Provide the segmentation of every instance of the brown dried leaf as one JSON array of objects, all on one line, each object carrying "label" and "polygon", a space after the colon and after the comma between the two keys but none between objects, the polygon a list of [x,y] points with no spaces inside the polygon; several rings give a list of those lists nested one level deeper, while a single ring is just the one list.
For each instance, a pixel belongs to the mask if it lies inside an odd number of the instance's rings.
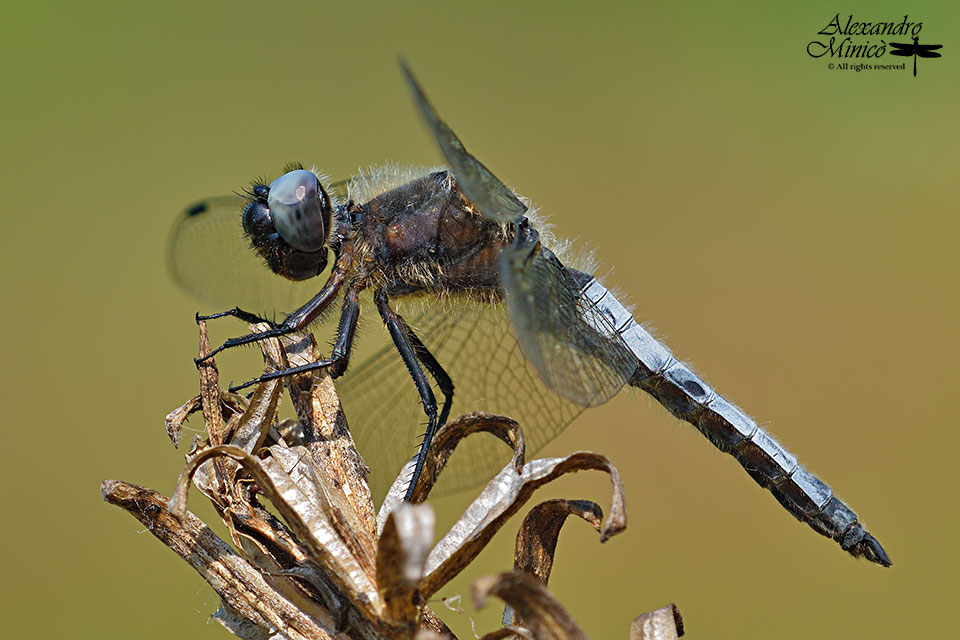
[{"label": "brown dried leaf", "polygon": [[191,476],[204,461],[221,456],[233,457],[258,484],[261,492],[269,498],[301,543],[307,546],[313,558],[328,574],[337,586],[355,606],[372,619],[377,619],[383,612],[383,603],[369,573],[365,571],[344,541],[339,536],[324,505],[312,501],[313,494],[306,493],[290,476],[287,469],[274,457],[261,461],[233,445],[222,445],[205,450],[189,460],[178,481],[176,490],[170,504],[170,510],[176,517],[185,513]]},{"label": "brown dried leaf", "polygon": [[[601,528],[602,509],[593,501],[556,499],[546,501],[537,505],[527,514],[517,534],[514,567],[514,571],[529,574],[546,585],[551,572],[560,531],[569,515],[576,515],[588,522],[599,532]],[[523,620],[508,606],[504,609],[503,624],[510,626],[523,626]]]},{"label": "brown dried leaf", "polygon": [[429,597],[454,577],[475,558],[504,523],[526,503],[537,488],[566,473],[591,469],[606,471],[610,476],[613,491],[610,509],[601,531],[601,543],[623,530],[626,525],[626,512],[624,490],[618,471],[606,457],[588,452],[578,452],[567,457],[534,460],[524,465],[521,476],[510,467],[505,467],[487,486],[453,526],[448,534],[436,545],[427,561],[428,574],[420,591],[425,597]]},{"label": "brown dried leaf", "polygon": [[[210,359],[203,362],[198,365],[200,376],[200,390],[203,418],[207,429],[209,441],[212,445],[218,445],[223,443],[221,430],[222,420],[222,414],[219,401],[220,391],[218,384],[218,371],[214,360]],[[198,320],[200,338],[199,339],[199,353],[202,358],[211,352],[210,346],[206,328],[206,322]]]},{"label": "brown dried leaf", "polygon": [[[179,529],[194,516],[185,510],[191,479],[214,502],[248,571],[256,572],[275,592],[267,600],[282,598],[304,618],[315,622],[322,631],[308,633],[308,637],[327,638],[330,631],[344,638],[410,638],[418,628],[456,640],[448,628],[423,602],[416,591],[433,534],[419,540],[399,540],[406,554],[406,581],[383,580],[407,590],[412,607],[392,621],[376,586],[376,523],[366,479],[368,471],[355,449],[329,375],[320,372],[259,383],[250,399],[218,389],[216,363],[209,361],[200,366],[201,393],[170,414],[167,420],[168,433],[176,440],[188,415],[203,409],[207,438],[197,436],[173,498],[163,511]],[[300,638],[306,636],[274,624],[269,616],[257,616],[258,607],[225,599],[216,619],[237,635],[247,638]],[[275,424],[277,407],[284,380],[288,383],[300,421],[282,423],[284,436]],[[261,341],[267,372],[290,366],[278,339]],[[288,341],[294,366],[319,359],[312,336],[296,342]],[[271,500],[287,523],[282,522],[251,498],[258,493]],[[209,352],[205,323],[200,323],[201,357]],[[385,556],[381,567],[386,571],[397,558]],[[284,437],[307,445],[292,449]],[[262,449],[266,437],[278,444]],[[255,333],[267,328],[262,325],[250,327]],[[217,541],[236,556],[238,552]],[[268,457],[259,460],[251,452]]]},{"label": "brown dried leaf", "polygon": [[418,590],[424,574],[424,567],[434,536],[434,512],[428,505],[414,505],[405,503],[389,515],[380,540],[377,558],[377,583],[386,604],[388,619],[397,624],[414,625],[424,604]]},{"label": "brown dried leaf", "polygon": [[364,535],[366,531],[365,523],[360,522],[350,503],[343,498],[342,490],[330,476],[328,467],[320,467],[311,452],[305,447],[285,447],[275,446],[269,448],[272,457],[264,460],[264,465],[268,467],[275,461],[304,495],[308,501],[315,509],[323,511],[327,520],[331,523],[340,539],[349,547],[351,553],[358,561],[368,575],[375,575],[376,558],[374,550]]},{"label": "brown dried leaf", "polygon": [[[473,583],[472,588],[474,603],[477,608],[481,608],[489,595],[497,596],[519,613],[526,622],[526,627],[537,640],[587,640],[587,636],[541,582],[526,574],[511,572],[479,579]],[[492,637],[508,637],[502,631]],[[510,634],[517,634],[517,630],[510,630]]]},{"label": "brown dried leaf", "polygon": [[[297,578],[313,603],[318,603],[328,612],[333,629],[338,630],[349,628],[361,630],[369,626],[358,610],[352,607],[320,566],[314,562],[307,549],[303,548],[282,522],[271,513],[255,503],[250,508],[250,516],[236,519],[236,526],[242,533],[262,546],[276,562],[287,568],[274,571],[275,575]],[[263,568],[273,566],[257,563]]]},{"label": "brown dried leaf", "polygon": [[593,501],[556,499],[543,502],[534,507],[525,518],[518,532],[516,544],[514,570],[532,575],[545,584],[548,583],[560,531],[569,515],[576,515],[589,523],[600,533],[601,527],[602,509]]},{"label": "brown dried leaf", "polygon": [[331,633],[284,598],[268,584],[258,569],[249,564],[232,548],[217,536],[198,518],[187,511],[176,517],[167,508],[167,498],[152,490],[115,480],[105,480],[101,486],[101,494],[106,501],[124,509],[144,524],[149,531],[191,565],[216,590],[224,605],[223,620],[231,630],[244,632],[243,637],[255,638],[258,629],[272,633],[268,637],[286,638],[300,640],[333,637]]},{"label": "brown dried leaf", "polygon": [[[210,445],[215,446],[223,444],[231,430],[239,424],[240,418],[233,419],[224,427],[221,400],[223,394],[218,385],[218,371],[215,362],[212,358],[199,363],[201,407]],[[234,485],[236,465],[230,465],[221,456],[212,460],[212,464],[201,470],[197,477],[197,486],[222,512],[230,502],[239,502]],[[199,333],[199,354],[202,359],[211,352],[205,322],[198,319]],[[280,354],[279,342],[275,338],[260,342],[265,358],[269,359],[268,354]],[[259,333],[269,330],[270,326],[264,322],[251,327],[252,332]],[[256,444],[259,434],[245,433],[244,437],[252,442],[243,443],[251,446]],[[268,386],[261,392],[267,394],[271,392]]]},{"label": "brown dried leaf", "polygon": [[[548,579],[560,529],[568,514],[575,513],[600,529],[602,541],[626,527],[622,485],[616,470],[604,456],[582,452],[566,457],[524,463],[524,437],[515,420],[481,412],[462,416],[440,429],[413,494],[413,503],[425,500],[460,440],[479,431],[489,432],[513,447],[513,460],[493,479],[448,533],[431,551],[433,515],[428,506],[403,503],[409,469],[399,476],[376,521],[366,478],[368,471],[357,452],[328,373],[316,370],[259,384],[250,399],[219,390],[216,364],[211,360],[200,365],[201,393],[167,416],[166,426],[175,441],[187,416],[201,408],[207,431],[207,442],[197,442],[167,509],[159,505],[172,527],[184,529],[194,516],[185,510],[191,479],[215,504],[230,532],[246,571],[253,572],[270,591],[264,604],[248,593],[241,577],[227,577],[218,592],[246,594],[241,598],[224,597],[217,619],[236,634],[246,638],[288,637],[413,638],[416,634],[454,638],[447,626],[423,603],[472,561],[504,523],[526,503],[537,487],[563,474],[586,469],[604,469],[611,475],[613,498],[606,522],[600,527],[601,509],[589,501],[548,501],[530,511],[518,536],[516,567],[531,574],[507,574],[478,585],[477,599],[493,592],[514,606],[531,630],[511,624],[485,638],[516,636],[528,638],[583,638],[583,633],[536,579]],[[267,372],[321,360],[313,337],[260,340]],[[274,602],[282,603],[316,626],[309,633],[275,624]],[[284,381],[289,390],[300,421],[274,424]],[[286,522],[281,522],[254,498],[258,492],[270,500]],[[205,324],[200,323],[200,354],[210,353]],[[150,507],[139,516],[149,520],[156,511]],[[269,328],[265,325],[254,325],[254,333]],[[238,553],[217,539],[234,557]],[[378,544],[377,526],[384,532]]]},{"label": "brown dried leaf", "polygon": [[[357,451],[331,377],[325,370],[292,376],[285,380],[302,427],[304,443],[316,460],[323,462],[323,477],[336,489],[328,494],[333,507],[349,524],[356,538],[365,547],[364,556],[370,559],[370,566],[373,567],[377,544],[375,512],[367,478],[369,471]],[[321,359],[313,335],[284,338],[283,346],[289,366],[301,366]]]},{"label": "brown dried leaf", "polygon": [[[311,596],[315,593],[313,581],[321,571],[315,566],[310,567],[307,562],[303,567],[296,566],[287,571],[271,553],[269,548],[254,536],[236,530],[234,538],[234,546],[248,562],[260,569],[268,583],[285,597],[314,618],[320,620],[327,627],[333,627],[333,619],[329,612],[318,606],[317,602],[326,602],[330,598],[308,602],[307,594]],[[334,590],[329,588],[328,596],[334,594]],[[299,578],[295,581],[287,578]]]},{"label": "brown dried leaf", "polygon": [[[256,452],[263,444],[275,420],[283,386],[282,380],[276,379],[258,384],[249,400],[248,405],[236,425],[227,429],[230,434],[229,443],[251,453]],[[279,341],[275,339],[268,339],[259,342],[268,370],[275,370],[281,366],[282,356]],[[255,329],[264,330],[268,325],[254,325]]]},{"label": "brown dried leaf", "polygon": [[[467,437],[476,433],[486,432],[495,436],[513,449],[513,456],[510,465],[519,476],[525,460],[525,446],[522,430],[516,421],[502,416],[485,412],[476,412],[460,416],[442,426],[435,435],[411,501],[416,504],[425,500],[458,444]],[[415,466],[415,458],[405,465],[390,488],[377,516],[378,531],[381,531],[389,513],[402,503]]]},{"label": "brown dried leaf", "polygon": [[194,396],[181,406],[167,414],[164,421],[165,429],[174,447],[178,447],[183,425],[186,421],[187,417],[199,409],[201,405],[201,399],[199,394]]},{"label": "brown dried leaf", "polygon": [[684,634],[683,623],[680,613],[675,604],[671,603],[662,608],[640,615],[631,624],[629,636],[630,640],[676,640]]},{"label": "brown dried leaf", "polygon": [[[322,602],[325,609],[323,613],[330,617],[333,628],[337,633],[346,629],[350,611],[349,603],[329,584],[329,580],[323,572],[322,569],[308,560],[304,564],[295,566],[285,570],[277,570],[271,575],[295,578],[309,585],[312,590],[312,598],[306,605],[316,609],[316,601]],[[297,603],[304,602],[301,598]],[[304,608],[303,604],[299,605]]]},{"label": "brown dried leaf", "polygon": [[[189,416],[201,409],[201,397],[198,393],[185,403],[172,411],[166,416],[164,421],[165,429],[174,447],[178,446],[184,424]],[[221,410],[233,416],[245,412],[249,401],[243,396],[221,389],[220,394]]]}]

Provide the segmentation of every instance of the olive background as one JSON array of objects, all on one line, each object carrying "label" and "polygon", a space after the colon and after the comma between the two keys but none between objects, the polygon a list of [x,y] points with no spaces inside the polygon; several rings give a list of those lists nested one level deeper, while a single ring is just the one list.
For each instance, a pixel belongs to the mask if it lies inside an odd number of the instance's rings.
[{"label": "olive background", "polygon": [[[200,197],[235,192],[257,176],[273,179],[288,161],[316,164],[337,178],[383,160],[431,165],[441,160],[411,106],[395,57],[406,55],[438,109],[477,157],[551,216],[560,234],[597,249],[602,271],[673,351],[767,428],[853,507],[895,560],[892,570],[857,561],[789,515],[732,460],[638,392],[584,414],[541,453],[555,456],[586,448],[612,457],[627,484],[629,528],[604,545],[585,523],[570,520],[562,534],[551,589],[592,638],[625,638],[632,617],[674,600],[683,612],[691,638],[925,637],[948,628],[957,591],[957,329],[959,117],[957,8],[947,2],[804,3],[788,9],[758,1],[682,7],[675,3],[451,2],[391,3],[5,3],[0,10],[0,162],[3,179],[3,414],[6,434],[2,604],[7,634],[81,638],[224,638],[226,632],[208,618],[219,602],[206,584],[128,515],[100,501],[99,481],[115,477],[171,492],[183,457],[167,443],[161,419],[196,390],[194,311],[212,309],[178,291],[165,273],[164,246],[171,223],[184,206]],[[860,20],[922,20],[921,42],[943,44],[943,58],[918,62],[886,56],[879,62],[907,64],[907,71],[828,70],[829,58],[811,59],[805,47],[837,13]],[[442,596],[463,595],[465,613],[441,612],[461,637],[494,629],[500,614],[495,603],[476,613],[468,602],[471,580],[511,568],[516,519]],[[609,502],[609,483],[600,473],[571,476],[537,494]],[[221,363],[222,380],[244,379],[257,372],[257,353],[249,350]],[[463,494],[435,501],[439,536],[471,497]],[[224,339],[239,327],[217,326],[213,338]],[[212,517],[195,495],[191,507]]]}]

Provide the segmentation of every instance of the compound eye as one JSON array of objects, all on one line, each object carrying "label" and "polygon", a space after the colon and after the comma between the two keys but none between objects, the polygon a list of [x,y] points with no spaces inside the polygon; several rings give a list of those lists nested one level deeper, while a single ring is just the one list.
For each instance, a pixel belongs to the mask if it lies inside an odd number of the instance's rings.
[{"label": "compound eye", "polygon": [[268,238],[271,234],[275,237],[276,231],[272,221],[269,208],[261,202],[253,202],[245,208],[242,217],[242,225],[245,232],[253,238],[258,239]]},{"label": "compound eye", "polygon": [[332,209],[327,195],[312,172],[302,169],[289,172],[273,181],[269,187],[267,203],[275,228],[280,235],[291,247],[304,252],[313,252],[323,248],[325,243]]}]

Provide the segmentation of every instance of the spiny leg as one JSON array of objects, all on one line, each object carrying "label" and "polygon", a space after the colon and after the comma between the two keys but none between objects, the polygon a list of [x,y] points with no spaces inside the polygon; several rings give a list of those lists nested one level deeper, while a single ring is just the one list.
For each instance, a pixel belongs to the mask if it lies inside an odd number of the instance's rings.
[{"label": "spiny leg", "polygon": [[331,358],[335,363],[331,366],[330,375],[335,378],[341,377],[347,369],[355,335],[360,311],[359,298],[359,289],[351,288],[346,293],[337,332],[337,337],[334,343]]},{"label": "spiny leg", "polygon": [[261,323],[265,323],[274,327],[278,326],[274,322],[251,312],[246,311],[237,307],[221,312],[208,315],[195,314],[197,322],[210,320],[228,316],[235,317],[250,324]]},{"label": "spiny leg", "polygon": [[415,467],[404,500],[410,501],[423,467],[430,444],[437,428],[437,403],[432,389],[416,356],[416,350],[399,316],[390,308],[387,295],[381,290],[376,290],[374,297],[379,312],[403,361],[417,388],[423,409],[428,419],[427,428],[416,457]]},{"label": "spiny leg", "polygon": [[272,337],[277,337],[286,333],[274,322],[251,312],[236,307],[229,310],[207,315],[196,314],[196,323],[229,316],[235,317],[249,324],[265,323],[270,325],[270,329],[264,332],[255,334],[248,334],[235,338],[229,339],[206,355],[198,358],[194,358],[195,365],[199,366],[225,349]]},{"label": "spiny leg", "polygon": [[[201,358],[195,359],[197,366],[226,349],[267,339],[287,335],[303,329],[321,314],[336,297],[343,283],[350,264],[352,257],[345,254],[336,264],[326,283],[314,297],[285,319],[283,323],[261,333],[252,333],[229,339],[208,354]],[[257,322],[263,320],[254,314],[236,308],[231,310],[209,316],[198,316],[198,320],[232,316],[248,321],[253,320]],[[239,388],[254,384],[254,380]]]},{"label": "spiny leg", "polygon": [[400,315],[394,311],[394,314],[409,338],[418,359],[433,377],[444,397],[444,401],[437,424],[438,429],[445,424],[451,410],[454,393],[454,384],[450,377],[419,337]]},{"label": "spiny leg", "polygon": [[333,376],[338,377],[346,370],[349,359],[359,315],[359,289],[352,288],[346,293],[339,323],[336,341],[330,358],[265,374],[240,385],[230,387],[230,391],[234,392],[259,383],[270,380],[329,367]]}]

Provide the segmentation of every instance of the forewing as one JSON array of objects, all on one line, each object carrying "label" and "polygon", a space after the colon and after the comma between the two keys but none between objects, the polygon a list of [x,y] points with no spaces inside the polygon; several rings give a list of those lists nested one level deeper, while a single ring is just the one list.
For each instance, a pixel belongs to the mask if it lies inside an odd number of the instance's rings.
[{"label": "forewing", "polygon": [[889,52],[893,55],[902,56],[914,56],[914,45],[906,43],[889,43],[892,48]]},{"label": "forewing", "polygon": [[579,288],[572,277],[554,256],[537,243],[532,246],[528,244],[512,245],[504,249],[500,258],[501,282],[505,291],[510,319],[524,354],[548,386],[564,397],[582,406],[593,406],[607,401],[620,390],[636,370],[637,361],[607,316],[579,294]]},{"label": "forewing", "polygon": [[240,218],[246,201],[241,196],[225,196],[205,200],[188,207],[177,220],[170,234],[167,250],[167,264],[173,280],[185,290],[223,309],[237,307],[273,319],[275,312],[287,313],[294,310],[313,296],[322,284],[322,280],[317,278],[298,282],[293,282],[274,274],[256,254],[243,234]]},{"label": "forewing", "polygon": [[942,45],[917,45],[916,52],[918,56],[928,58],[932,58],[941,57],[941,54],[934,50],[942,48]]},{"label": "forewing", "polygon": [[[583,411],[582,407],[550,391],[524,356],[512,334],[504,305],[457,300],[417,299],[406,301],[401,299],[393,306],[406,320],[452,378],[455,390],[450,419],[468,412],[484,410],[512,417],[521,424],[529,456],[552,439]],[[413,383],[393,345],[389,343],[364,361],[351,366],[346,377],[337,385],[351,429],[363,457],[372,468],[371,483],[375,496],[381,497],[402,467],[414,454],[421,441],[426,419]],[[487,480],[511,460],[512,451],[492,436],[479,434],[461,442],[432,494],[451,493],[473,487]],[[443,396],[434,384],[438,405],[442,403]]]},{"label": "forewing", "polygon": [[459,189],[477,208],[480,213],[489,218],[503,222],[516,221],[526,213],[527,208],[506,185],[465,149],[460,140],[448,125],[438,116],[406,63],[402,59],[400,63],[415,102],[423,119],[439,146],[457,181]]}]

